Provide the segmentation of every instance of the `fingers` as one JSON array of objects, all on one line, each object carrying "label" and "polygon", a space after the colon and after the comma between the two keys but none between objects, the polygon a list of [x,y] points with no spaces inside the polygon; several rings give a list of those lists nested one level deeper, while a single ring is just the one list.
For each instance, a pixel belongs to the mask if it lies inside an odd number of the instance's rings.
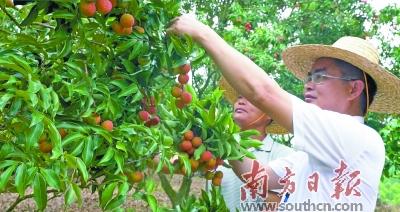
[{"label": "fingers", "polygon": [[178,22],[180,17],[175,17],[177,18],[172,19],[168,25],[168,29],[167,27],[166,32],[168,34],[177,34],[176,27],[177,22]]}]

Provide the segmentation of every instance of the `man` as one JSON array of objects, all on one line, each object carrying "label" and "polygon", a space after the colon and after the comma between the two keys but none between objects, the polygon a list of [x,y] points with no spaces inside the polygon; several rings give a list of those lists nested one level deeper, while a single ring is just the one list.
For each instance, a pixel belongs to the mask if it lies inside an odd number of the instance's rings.
[{"label": "man", "polygon": [[[284,134],[288,132],[285,129],[273,122],[272,119],[259,109],[252,104],[245,98],[237,93],[223,78],[220,84],[226,98],[233,106],[233,118],[235,122],[240,128],[242,130],[248,130],[253,129],[257,130],[260,134],[254,138],[263,142],[263,144],[260,148],[251,150],[257,160],[263,165],[267,165],[269,161],[272,161],[278,158],[282,158],[294,152],[292,149],[282,144],[276,142],[267,134]],[[230,211],[235,211],[242,208],[241,205],[246,202],[274,202],[279,203],[281,198],[277,195],[280,190],[267,192],[266,199],[261,188],[258,194],[252,196],[250,191],[253,189],[244,186],[247,184],[244,184],[231,168],[221,167],[217,169],[223,172],[224,176],[221,185],[221,193]]]},{"label": "man", "polygon": [[[331,46],[323,45],[305,45],[288,48],[283,54],[284,63],[297,77],[305,79],[304,102],[285,91],[259,67],[246,57],[231,47],[209,27],[189,16],[182,16],[174,20],[168,33],[187,34],[205,48],[208,53],[219,67],[224,77],[235,89],[279,124],[295,134],[291,144],[298,151],[284,159],[275,160],[265,167],[270,189],[281,188],[285,185],[284,190],[291,194],[289,198],[284,198],[283,202],[292,203],[285,205],[298,210],[306,210],[302,204],[311,203],[311,210],[325,210],[334,209],[339,210],[354,203],[358,207],[351,210],[373,211],[376,203],[379,182],[384,163],[385,155],[383,141],[377,132],[363,124],[363,117],[369,111],[395,113],[400,112],[400,80],[380,66],[377,50],[367,41],[354,37],[343,37]],[[236,173],[248,173],[257,161],[248,160],[232,163]],[[279,210],[289,209],[284,207]]]}]

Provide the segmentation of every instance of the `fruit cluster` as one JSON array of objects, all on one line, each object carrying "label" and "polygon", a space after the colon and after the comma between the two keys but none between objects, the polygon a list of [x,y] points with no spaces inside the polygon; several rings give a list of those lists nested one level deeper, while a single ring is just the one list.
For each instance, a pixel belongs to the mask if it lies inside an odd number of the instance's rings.
[{"label": "fruit cluster", "polygon": [[137,114],[139,115],[139,119],[145,123],[145,126],[150,127],[159,124],[160,120],[159,116],[157,114],[157,109],[155,105],[155,100],[154,96],[152,96],[149,98],[146,97],[146,96],[141,100],[142,110]]},{"label": "fruit cluster", "polygon": [[[38,146],[39,146],[39,150],[43,153],[50,153],[52,151],[53,147],[50,141],[49,142],[47,136],[44,132],[39,139]],[[68,134],[66,130],[63,128],[59,128],[58,131],[62,139]]]},{"label": "fruit cluster", "polygon": [[[203,152],[197,161],[193,156],[195,150],[203,144],[202,139],[194,135],[193,131],[189,130],[184,133],[181,143],[179,145],[180,150],[187,153],[189,155],[192,172],[195,172],[201,168],[206,174],[206,178],[212,174],[212,178],[209,178],[213,180],[213,185],[218,186],[221,184],[222,176],[222,172],[219,171],[215,172],[217,167],[223,164],[223,160],[219,158],[215,158],[211,152],[207,150]],[[186,174],[184,167],[182,165],[181,169],[181,173]]]},{"label": "fruit cluster", "polygon": [[117,21],[113,22],[112,24],[112,28],[115,33],[119,35],[130,35],[132,32],[133,27],[135,23],[135,19],[131,14],[125,13],[120,18],[119,22]]},{"label": "fruit cluster", "polygon": [[97,1],[91,0],[81,0],[79,7],[82,14],[87,17],[91,17],[95,15],[96,11],[103,15],[105,15],[111,12],[112,8],[116,7],[117,5],[117,0],[95,0]]},{"label": "fruit cluster", "polygon": [[193,132],[190,130],[189,130],[184,133],[184,134],[181,142],[179,146],[180,150],[181,150],[191,156],[194,154],[195,149],[196,149],[202,145],[202,139],[199,137],[195,137]]},{"label": "fruit cluster", "polygon": [[112,131],[114,126],[113,127],[113,122],[110,120],[106,120],[102,122],[101,121],[101,117],[100,115],[96,113],[92,113],[92,115],[93,116],[84,118],[84,121],[89,124],[96,125],[100,125],[101,122],[101,127],[106,130],[110,132]]},{"label": "fruit cluster", "polygon": [[180,83],[176,85],[172,88],[171,93],[176,99],[175,103],[178,108],[181,109],[185,107],[187,105],[191,103],[192,99],[192,97],[190,93],[184,90],[184,85],[188,83],[189,79],[189,74],[188,74],[191,69],[191,68],[190,64],[184,64],[178,68],[179,73],[178,78],[178,82]]}]

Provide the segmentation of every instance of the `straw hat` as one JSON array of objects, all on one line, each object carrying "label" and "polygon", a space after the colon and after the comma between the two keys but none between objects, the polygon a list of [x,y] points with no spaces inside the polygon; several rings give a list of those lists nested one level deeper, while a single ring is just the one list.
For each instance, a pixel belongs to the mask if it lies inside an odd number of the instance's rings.
[{"label": "straw hat", "polygon": [[349,63],[361,69],[371,76],[375,81],[377,85],[377,92],[371,105],[369,111],[385,113],[400,113],[400,80],[392,74],[379,65],[379,57],[377,49],[373,47],[371,43],[363,39],[355,37],[342,37],[332,45],[322,45],[316,44],[300,45],[287,48],[283,53],[282,57],[285,64],[290,71],[294,73],[294,75],[300,79],[304,79],[311,68],[315,60],[322,57],[328,57],[340,59]]},{"label": "straw hat", "polygon": [[[224,90],[224,95],[227,100],[233,105],[236,101],[239,95],[239,93],[234,89],[230,85],[225,79],[226,78],[222,78],[220,81],[220,86],[221,90]],[[286,129],[276,123],[277,122],[272,121],[266,128],[266,132],[272,134],[287,134],[288,132]]]}]

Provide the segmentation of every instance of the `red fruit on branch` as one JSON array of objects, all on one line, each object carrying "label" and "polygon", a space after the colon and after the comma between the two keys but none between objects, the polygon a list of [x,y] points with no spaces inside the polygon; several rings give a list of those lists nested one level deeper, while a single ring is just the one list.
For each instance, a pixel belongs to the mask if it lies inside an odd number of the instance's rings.
[{"label": "red fruit on branch", "polygon": [[204,152],[203,152],[200,158],[201,161],[203,162],[207,162],[212,159],[212,153],[210,151],[206,151]]},{"label": "red fruit on branch", "polygon": [[187,74],[181,74],[178,76],[178,80],[180,84],[186,84],[189,80],[189,75]]},{"label": "red fruit on branch", "polygon": [[133,183],[138,183],[143,180],[144,176],[144,174],[143,173],[139,171],[136,171],[128,174],[128,179]]},{"label": "red fruit on branch", "polygon": [[172,89],[171,93],[172,95],[173,96],[177,98],[179,98],[181,95],[183,91],[180,87],[174,86]]},{"label": "red fruit on branch", "polygon": [[132,27],[127,27],[129,28],[122,28],[122,35],[130,35],[132,32]]},{"label": "red fruit on branch", "polygon": [[191,158],[190,161],[192,171],[196,171],[198,169],[199,165],[199,161],[195,160],[196,159]]},{"label": "red fruit on branch", "polygon": [[102,121],[101,127],[102,125],[102,128],[110,132],[113,130],[113,122],[111,120],[107,120],[103,122]]},{"label": "red fruit on branch", "polygon": [[113,30],[116,34],[121,35],[123,34],[123,29],[124,29],[120,23],[116,21],[114,22],[113,22],[111,26]]},{"label": "red fruit on branch", "polygon": [[149,120],[150,119],[150,115],[149,112],[148,112],[144,110],[143,110],[139,112],[139,119],[145,122]]},{"label": "red fruit on branch", "polygon": [[61,129],[58,129],[60,135],[62,139],[68,134],[66,130],[63,128],[59,128]]},{"label": "red fruit on branch", "polygon": [[252,28],[252,26],[250,22],[247,22],[245,25],[245,27],[246,31],[250,31]]},{"label": "red fruit on branch", "polygon": [[150,127],[150,126],[154,126],[158,124],[159,124],[160,120],[160,119],[157,115],[155,116],[145,123],[145,126]]},{"label": "red fruit on branch", "polygon": [[130,14],[126,14],[128,13],[124,14],[123,14],[120,19],[120,21],[121,25],[125,28],[131,27],[133,26],[135,21],[134,17]]},{"label": "red fruit on branch", "polygon": [[51,152],[53,147],[51,143],[46,140],[41,140],[39,143],[39,150],[43,153],[49,153]]},{"label": "red fruit on branch", "polygon": [[192,101],[192,97],[191,94],[185,91],[183,93],[182,91],[181,97],[182,101],[184,104],[188,104]]},{"label": "red fruit on branch", "polygon": [[192,147],[190,150],[186,151],[188,155],[193,155],[195,150],[196,149]]},{"label": "red fruit on branch", "polygon": [[187,74],[191,69],[191,68],[190,64],[185,64],[179,67],[179,73],[182,74]]},{"label": "red fruit on branch", "polygon": [[96,6],[94,2],[89,2],[81,1],[79,7],[82,14],[87,17],[91,17],[95,15],[96,11]]},{"label": "red fruit on branch", "polygon": [[185,103],[181,100],[183,99],[178,98],[180,99],[176,99],[175,103],[177,107],[177,108],[182,109],[185,107]]},{"label": "red fruit on branch", "polygon": [[111,3],[113,8],[115,8],[118,4],[118,0],[110,0]]},{"label": "red fruit on branch", "polygon": [[197,148],[202,145],[202,139],[199,137],[194,137],[191,142],[193,147]]},{"label": "red fruit on branch", "polygon": [[190,151],[188,150],[192,149],[192,145],[190,141],[185,140],[181,142],[180,145],[180,149],[185,152]]},{"label": "red fruit on branch", "polygon": [[194,135],[193,131],[189,130],[185,132],[184,135],[184,139],[190,141],[193,139]]},{"label": "red fruit on branch", "polygon": [[212,180],[212,184],[215,186],[220,186],[222,181],[222,178],[214,177]]},{"label": "red fruit on branch", "polygon": [[96,3],[96,5],[97,11],[103,15],[108,14],[112,9],[112,2],[111,4],[110,0],[97,0]]},{"label": "red fruit on branch", "polygon": [[157,110],[155,106],[151,106],[148,108],[148,112],[151,114],[156,114]]}]

